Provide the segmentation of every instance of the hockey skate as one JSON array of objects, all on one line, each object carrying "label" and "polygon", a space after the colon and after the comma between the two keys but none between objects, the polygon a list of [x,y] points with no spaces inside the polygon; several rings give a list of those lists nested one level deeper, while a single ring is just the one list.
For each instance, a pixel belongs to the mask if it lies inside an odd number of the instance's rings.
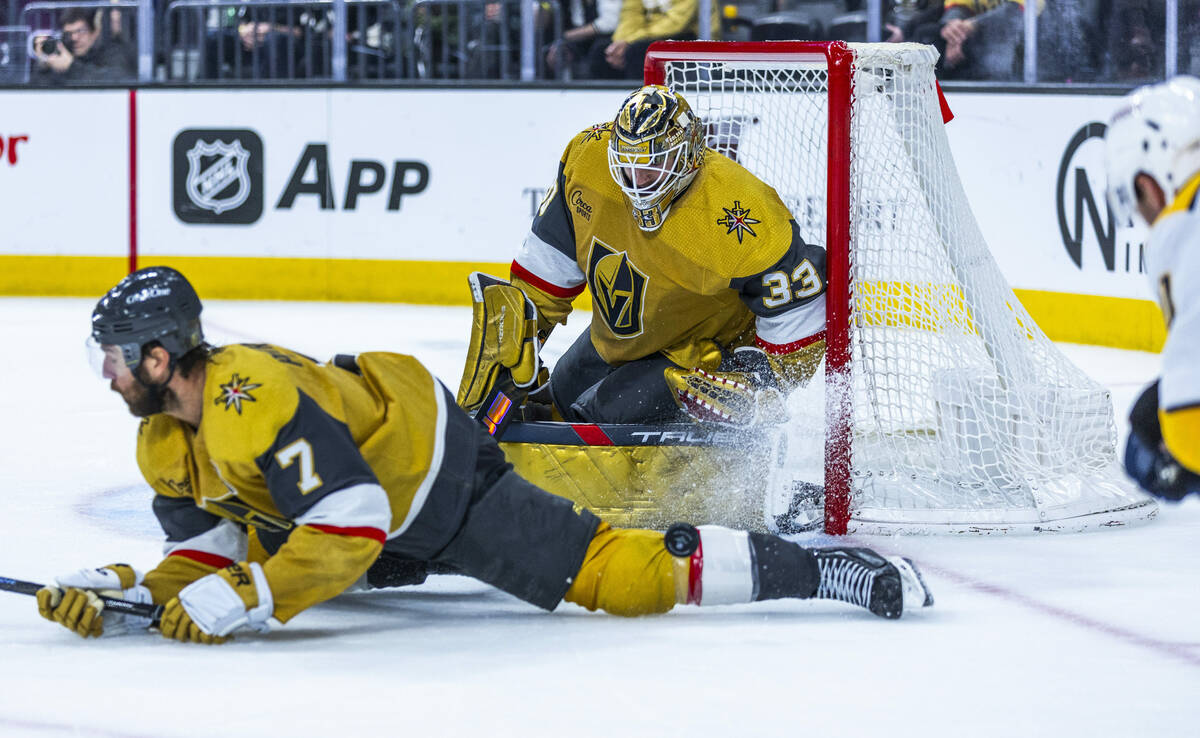
[{"label": "hockey skate", "polygon": [[776,531],[780,536],[818,530],[824,523],[824,486],[799,480],[792,480],[787,484],[788,508],[784,513],[773,516]]},{"label": "hockey skate", "polygon": [[837,600],[864,607],[880,617],[896,619],[909,610],[933,605],[933,597],[915,564],[909,559],[897,556],[885,557],[867,548],[827,548],[814,550],[820,571],[820,582],[814,598]]}]

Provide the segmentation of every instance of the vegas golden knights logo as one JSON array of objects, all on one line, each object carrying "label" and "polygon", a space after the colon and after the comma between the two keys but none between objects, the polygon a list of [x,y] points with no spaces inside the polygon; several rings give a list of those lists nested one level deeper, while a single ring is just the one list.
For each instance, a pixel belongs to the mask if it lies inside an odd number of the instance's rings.
[{"label": "vegas golden knights logo", "polygon": [[598,240],[593,239],[588,261],[588,280],[595,303],[609,328],[619,338],[631,338],[642,334],[644,298],[647,277],[634,266],[625,252],[617,252]]}]

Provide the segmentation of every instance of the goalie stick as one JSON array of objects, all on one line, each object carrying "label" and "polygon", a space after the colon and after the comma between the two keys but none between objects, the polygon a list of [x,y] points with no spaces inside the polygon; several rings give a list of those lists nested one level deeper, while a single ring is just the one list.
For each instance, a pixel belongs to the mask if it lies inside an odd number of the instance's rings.
[{"label": "goalie stick", "polygon": [[[150,618],[152,627],[158,627],[164,606],[145,603],[141,603],[100,595],[106,610]],[[0,577],[0,590],[33,596],[46,585],[4,577]]]}]

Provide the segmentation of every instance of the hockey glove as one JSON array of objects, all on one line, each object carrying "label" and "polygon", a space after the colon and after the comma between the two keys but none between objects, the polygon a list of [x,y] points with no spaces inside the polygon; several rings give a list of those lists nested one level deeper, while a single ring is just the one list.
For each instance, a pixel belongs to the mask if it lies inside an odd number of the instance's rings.
[{"label": "hockey glove", "polygon": [[699,369],[687,370],[673,367],[665,370],[664,377],[678,406],[692,418],[701,422],[720,422],[744,425],[785,422],[787,415],[782,395],[774,387],[756,385],[756,375],[744,372],[709,372]]},{"label": "hockey glove", "polygon": [[207,643],[222,643],[230,632],[246,626],[265,633],[269,628],[267,621],[274,612],[273,597],[261,565],[257,563],[236,563],[213,574],[203,577],[184,588],[165,608],[159,628],[165,637],[183,641]]},{"label": "hockey glove", "polygon": [[58,623],[84,637],[110,636],[148,628],[152,622],[148,618],[122,613],[104,613],[104,603],[97,594],[143,603],[152,603],[151,592],[141,584],[142,574],[125,564],[115,564],[97,569],[82,569],[56,578],[57,586],[47,586],[38,591],[36,596],[39,612],[44,617]]},{"label": "hockey glove", "polygon": [[159,627],[161,633],[164,637],[185,642],[202,643],[208,645],[224,643],[228,638],[213,636],[203,631],[193,621],[180,602],[179,598],[175,597],[170,600],[164,608]]},{"label": "hockey glove", "polygon": [[719,370],[723,372],[737,372],[745,375],[747,379],[746,383],[754,387],[773,387],[780,390],[780,384],[778,376],[768,354],[760,348],[749,346],[743,346],[735,349],[722,360]]},{"label": "hockey glove", "polygon": [[471,339],[463,374],[457,395],[457,403],[470,413],[478,409],[504,370],[510,371],[513,384],[519,389],[530,390],[538,378],[540,363],[538,355],[537,310],[533,303],[522,291],[501,279],[474,271],[469,278],[473,299],[473,318]]},{"label": "hockey glove", "polygon": [[1134,404],[1130,412],[1130,433],[1125,450],[1124,463],[1126,471],[1145,492],[1163,499],[1179,501],[1192,492],[1200,493],[1200,476],[1183,467],[1171,454],[1164,443],[1158,415],[1158,382],[1156,381],[1144,390]]},{"label": "hockey glove", "polygon": [[788,346],[775,347],[770,354],[757,347],[741,347],[735,350],[728,360],[737,363],[750,363],[756,367],[765,363],[772,373],[774,386],[786,393],[797,387],[806,386],[815,373],[825,353],[826,343],[823,338],[796,348]]}]

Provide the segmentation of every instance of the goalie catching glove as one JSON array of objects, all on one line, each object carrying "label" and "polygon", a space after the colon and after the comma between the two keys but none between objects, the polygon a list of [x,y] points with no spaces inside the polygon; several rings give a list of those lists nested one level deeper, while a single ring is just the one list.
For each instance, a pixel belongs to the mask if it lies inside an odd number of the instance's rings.
[{"label": "goalie catching glove", "polygon": [[709,372],[699,369],[668,368],[663,374],[677,404],[690,417],[701,422],[720,422],[744,425],[785,422],[787,418],[784,397],[777,388],[775,378],[763,352],[755,348],[746,347],[735,350],[734,355],[721,364],[724,371]]},{"label": "goalie catching glove", "polygon": [[223,643],[231,632],[239,628],[247,627],[263,632],[270,630],[267,621],[274,613],[273,597],[261,564],[256,563],[237,563],[202,578],[187,586],[165,606],[159,628],[163,636],[180,641],[210,644]]},{"label": "goalie catching glove", "polygon": [[503,380],[502,373],[507,372],[516,388],[523,390],[531,389],[537,381],[540,367],[536,306],[522,291],[503,280],[475,271],[469,277],[473,300],[472,333],[466,363],[457,396],[457,404],[471,414],[483,404],[491,389]]},{"label": "goalie catching glove", "polygon": [[105,613],[101,595],[142,603],[153,603],[150,591],[142,584],[142,574],[126,564],[114,564],[96,569],[82,569],[56,578],[57,586],[45,586],[36,593],[39,614],[46,619],[56,622],[83,637],[95,637],[117,635],[134,630],[146,629],[152,624],[149,618],[116,612]]}]

